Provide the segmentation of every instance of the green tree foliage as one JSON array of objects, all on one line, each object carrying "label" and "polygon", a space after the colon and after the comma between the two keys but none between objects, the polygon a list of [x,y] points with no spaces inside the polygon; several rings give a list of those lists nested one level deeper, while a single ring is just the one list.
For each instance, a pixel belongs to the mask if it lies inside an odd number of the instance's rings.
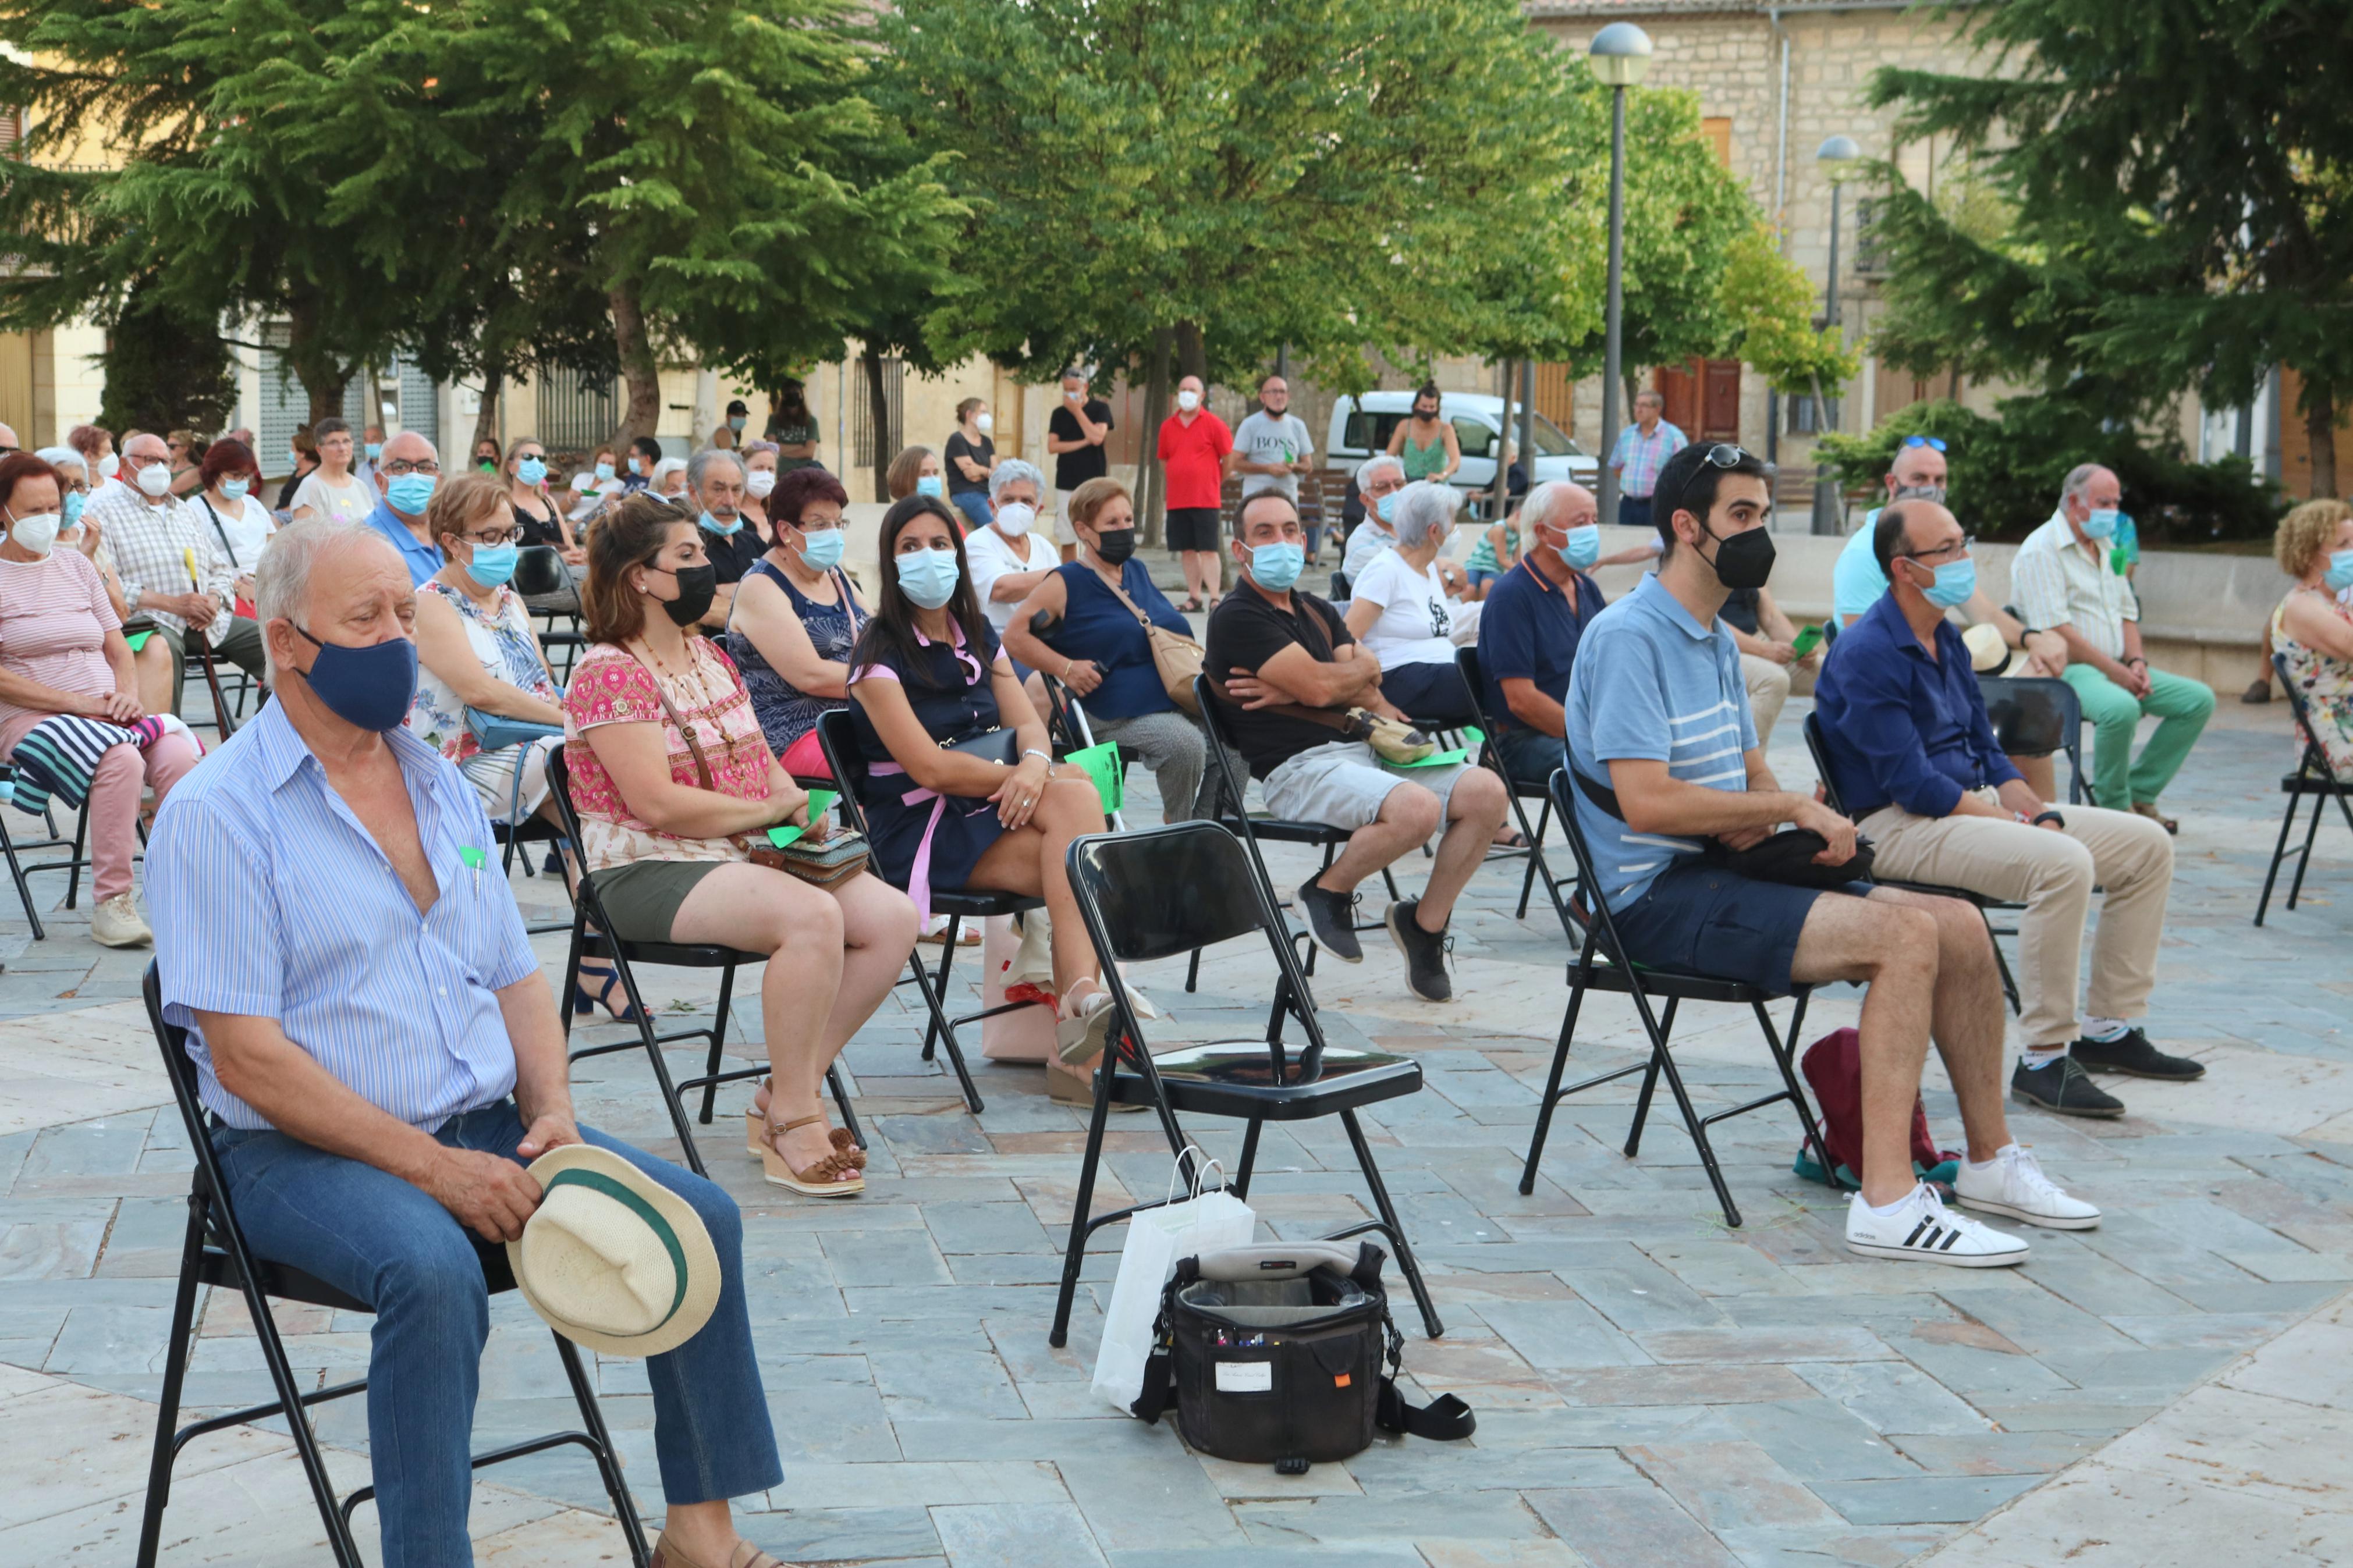
[{"label": "green tree foliage", "polygon": [[158,298],[153,287],[134,285],[110,330],[102,360],[105,391],[98,422],[113,431],[133,428],[162,432],[184,427],[206,435],[227,426],[236,402],[236,385],[228,353],[212,321],[190,321]]},{"label": "green tree foliage", "polygon": [[1972,77],[1883,68],[1871,85],[1873,102],[1899,108],[1899,137],[1950,139],[2015,220],[2000,237],[1975,231],[1882,171],[1890,196],[1879,231],[1894,263],[1885,356],[1918,371],[1957,363],[1966,373],[2036,380],[2099,419],[2146,416],[2189,386],[2217,405],[2243,402],[2275,362],[2298,371],[2314,455],[2313,494],[2336,493],[2332,436],[2353,369],[2353,123],[2327,65],[2353,47],[2353,9],[2295,0],[1992,0],[1948,10],[1987,50],[1992,68]]},{"label": "green tree foliage", "polygon": [[1722,271],[1718,304],[1728,331],[1724,351],[1753,366],[1777,392],[1806,395],[1825,387],[1841,385],[1860,372],[1861,354],[1839,335],[1814,327],[1816,289],[1805,273],[1781,253],[1772,229],[1754,223],[1729,246]]}]

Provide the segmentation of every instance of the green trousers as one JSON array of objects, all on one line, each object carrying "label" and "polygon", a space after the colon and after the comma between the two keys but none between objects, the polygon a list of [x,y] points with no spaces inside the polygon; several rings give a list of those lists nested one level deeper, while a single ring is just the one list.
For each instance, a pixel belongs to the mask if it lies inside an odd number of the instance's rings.
[{"label": "green trousers", "polygon": [[[2212,689],[2201,683],[2150,668],[2151,692],[2145,698],[2137,698],[2088,664],[2070,663],[2063,677],[2077,691],[2085,718],[2094,729],[2094,752],[2092,771],[2094,803],[2121,811],[2141,803],[2154,803],[2177,773],[2209,720],[2216,701]],[[2132,752],[2138,721],[2145,713],[2162,720],[2136,761]]]}]

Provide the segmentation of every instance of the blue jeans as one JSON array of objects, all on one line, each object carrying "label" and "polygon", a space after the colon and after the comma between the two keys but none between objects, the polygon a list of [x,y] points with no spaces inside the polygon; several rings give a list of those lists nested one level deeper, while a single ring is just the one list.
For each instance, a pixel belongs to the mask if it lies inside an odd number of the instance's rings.
[{"label": "blue jeans", "polygon": [[[485,1279],[466,1229],[430,1195],[400,1177],[269,1131],[214,1130],[213,1136],[240,1225],[255,1254],[309,1272],[373,1307],[375,1312],[367,1397],[371,1455],[385,1568],[446,1568],[472,1563],[468,1526],[471,1480],[470,1445],[489,1315]],[[669,1503],[710,1502],[776,1487],[783,1477],[751,1338],[743,1278],[741,1219],[735,1203],[713,1184],[583,1126],[583,1140],[617,1152],[690,1203],[712,1235],[723,1275],[722,1295],[707,1325],[676,1350],[648,1359],[661,1484]],[[455,1117],[435,1134],[443,1144],[512,1157],[525,1131],[512,1099]]]},{"label": "blue jeans", "polygon": [[1512,729],[1500,731],[1491,738],[1514,785],[1546,789],[1552,773],[1564,767],[1564,741],[1522,725]]},{"label": "blue jeans", "polygon": [[1620,526],[1647,529],[1653,527],[1651,506],[1652,498],[1649,496],[1636,497],[1620,494],[1617,521]]},{"label": "blue jeans", "polygon": [[993,521],[993,508],[986,492],[975,490],[954,493],[949,498],[955,508],[963,514],[971,527],[976,529],[989,526]]}]

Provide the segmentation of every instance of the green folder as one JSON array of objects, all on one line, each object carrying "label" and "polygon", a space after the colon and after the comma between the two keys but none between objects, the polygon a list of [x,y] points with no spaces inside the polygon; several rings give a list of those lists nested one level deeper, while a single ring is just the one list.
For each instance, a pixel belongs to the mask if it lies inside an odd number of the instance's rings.
[{"label": "green folder", "polygon": [[[839,792],[819,788],[809,790],[807,810],[810,821],[814,823],[823,816],[839,798]],[[768,829],[767,836],[772,846],[780,849],[788,847],[806,835],[807,829],[797,826],[780,826]]]},{"label": "green folder", "polygon": [[1475,755],[1484,742],[1483,733],[1475,727],[1465,726],[1462,731],[1468,744],[1464,749],[1436,752],[1418,762],[1392,764],[1401,768],[1421,768],[1459,764]]}]

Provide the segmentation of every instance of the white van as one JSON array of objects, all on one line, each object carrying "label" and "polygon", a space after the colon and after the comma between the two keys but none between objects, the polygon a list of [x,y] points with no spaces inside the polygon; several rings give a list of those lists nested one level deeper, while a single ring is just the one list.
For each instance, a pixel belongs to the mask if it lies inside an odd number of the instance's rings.
[{"label": "white van", "polygon": [[[1396,426],[1409,417],[1415,395],[1410,389],[1370,392],[1358,398],[1340,397],[1335,405],[1324,449],[1324,467],[1351,472],[1371,455],[1384,450]],[[1451,422],[1461,448],[1461,463],[1451,483],[1474,493],[1492,490],[1504,416],[1504,400],[1493,395],[1449,392],[1441,395],[1440,416]],[[1593,489],[1598,483],[1599,462],[1539,413],[1532,421],[1535,460],[1530,484],[1568,479]],[[1512,408],[1516,427],[1518,405]]]}]

